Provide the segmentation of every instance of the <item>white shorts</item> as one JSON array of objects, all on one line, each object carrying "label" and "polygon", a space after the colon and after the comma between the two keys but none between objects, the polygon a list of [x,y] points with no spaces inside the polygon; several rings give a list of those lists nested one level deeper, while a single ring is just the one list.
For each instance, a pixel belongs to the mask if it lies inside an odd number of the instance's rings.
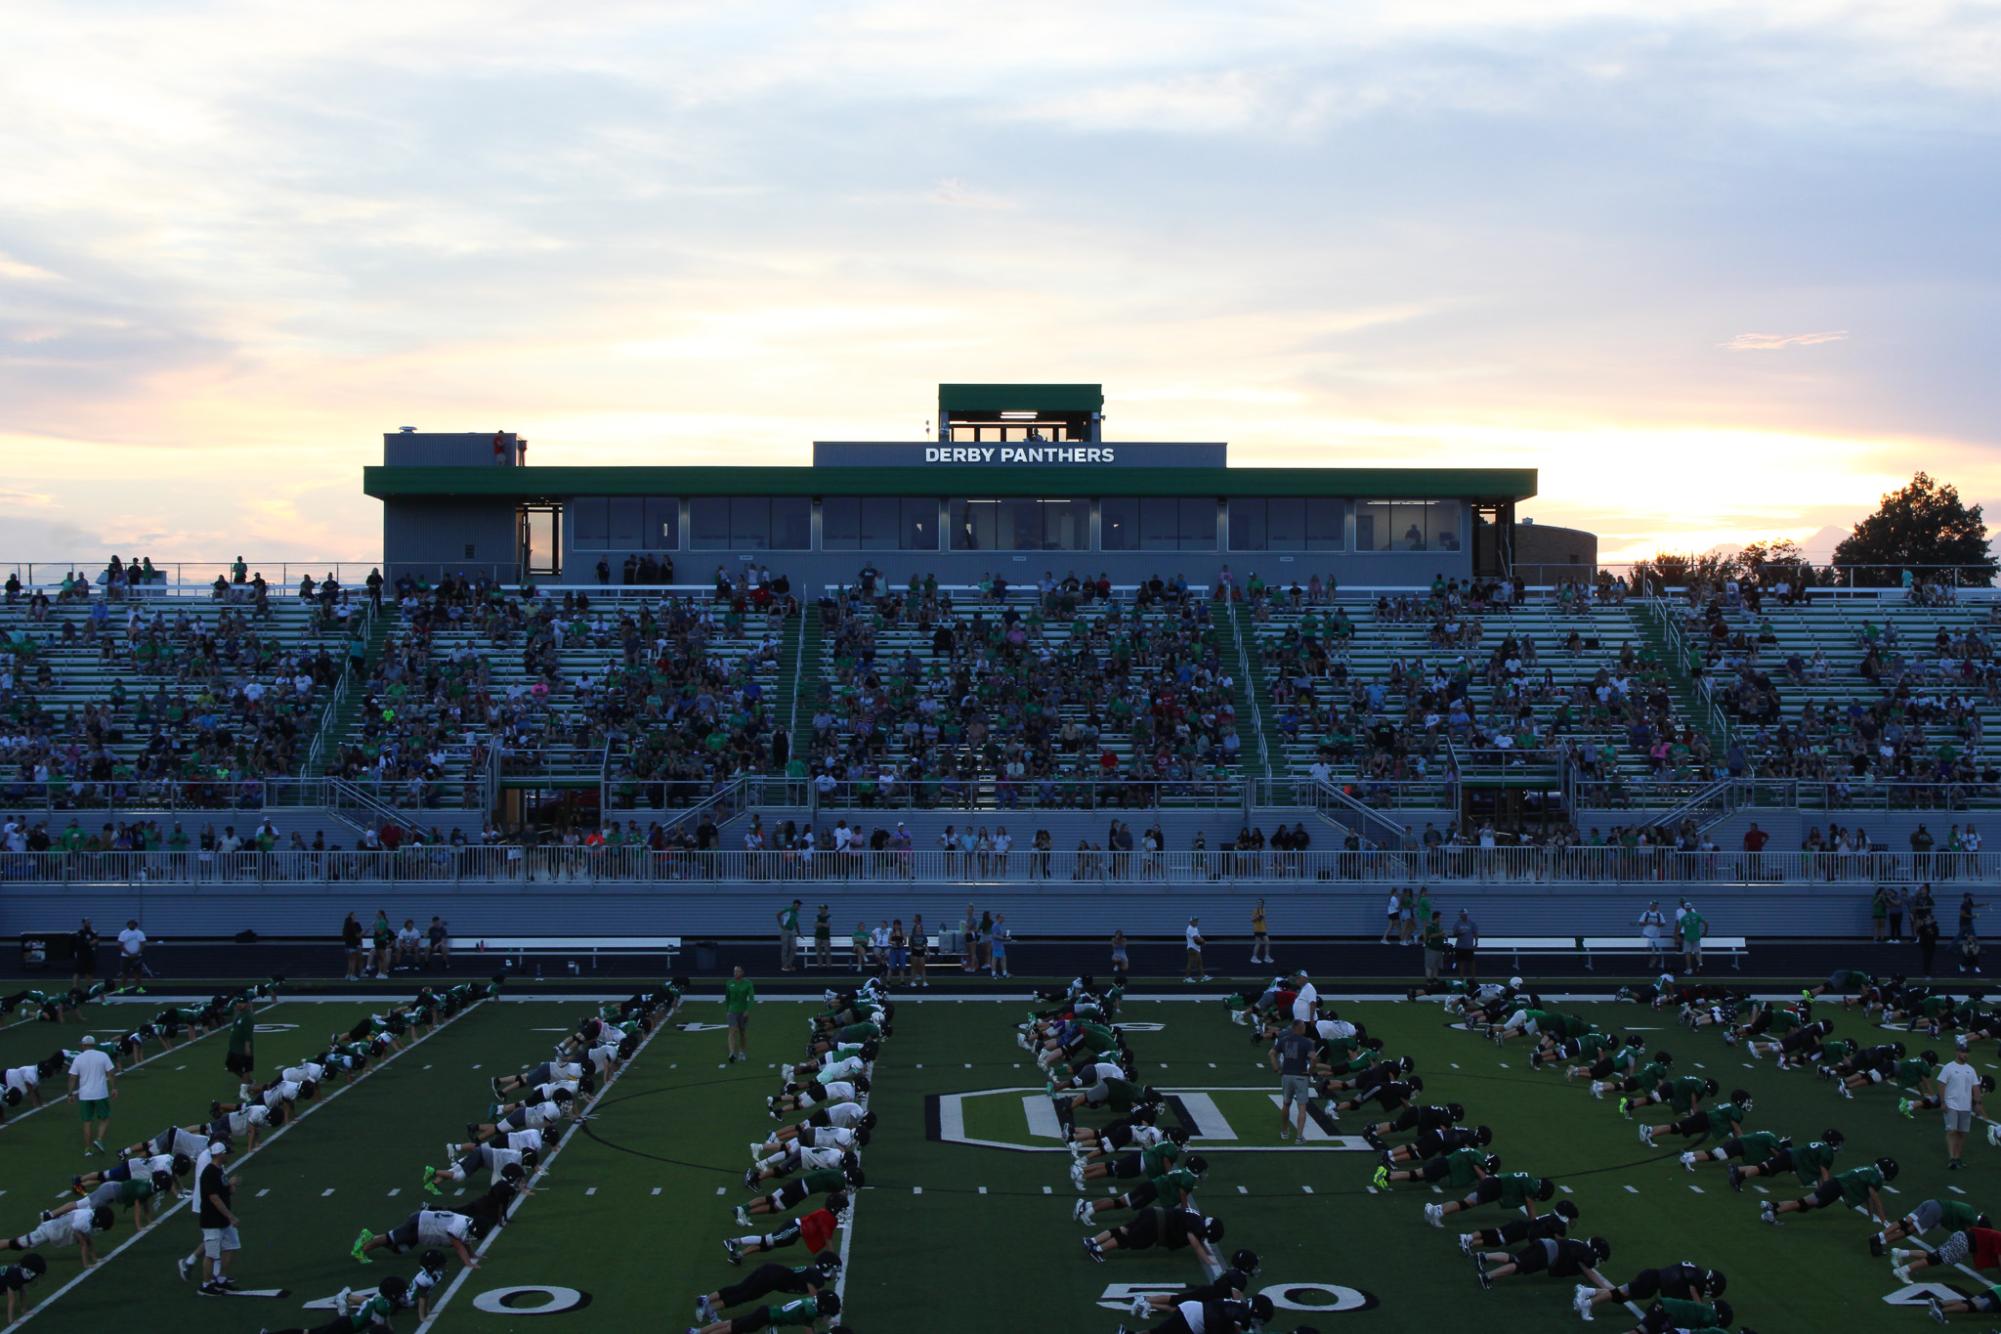
[{"label": "white shorts", "polygon": [[222,1228],[202,1228],[203,1248],[204,1254],[211,1260],[220,1259],[225,1251],[240,1250],[240,1241],[237,1229],[234,1225]]}]

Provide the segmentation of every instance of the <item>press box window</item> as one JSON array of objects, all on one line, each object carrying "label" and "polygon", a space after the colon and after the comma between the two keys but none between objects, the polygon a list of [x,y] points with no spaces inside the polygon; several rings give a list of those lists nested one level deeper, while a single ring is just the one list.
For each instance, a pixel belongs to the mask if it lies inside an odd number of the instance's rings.
[{"label": "press box window", "polygon": [[1358,551],[1409,552],[1436,550],[1452,551],[1460,549],[1461,541],[1459,532],[1463,511],[1461,502],[1436,500],[1367,500],[1356,502],[1356,546]]},{"label": "press box window", "polygon": [[574,546],[579,550],[675,550],[679,548],[679,500],[672,497],[584,497],[571,500],[569,510]]},{"label": "press box window", "polygon": [[884,497],[828,497],[821,501],[821,546],[827,550],[936,550],[939,505],[936,499]]},{"label": "press box window", "polygon": [[696,497],[691,503],[691,523],[694,548],[709,550],[806,550],[810,548],[810,502],[804,497]]},{"label": "press box window", "polygon": [[1007,500],[954,500],[950,502],[950,549],[959,551],[992,550],[1086,550],[1089,546],[1089,500],[1053,500],[1011,499]]},{"label": "press box window", "polygon": [[1336,551],[1344,549],[1343,501],[1323,498],[1243,498],[1229,501],[1231,551]]},{"label": "press box window", "polygon": [[1100,502],[1100,540],[1102,549],[1110,551],[1215,550],[1217,534],[1216,502],[1208,498],[1106,498]]}]

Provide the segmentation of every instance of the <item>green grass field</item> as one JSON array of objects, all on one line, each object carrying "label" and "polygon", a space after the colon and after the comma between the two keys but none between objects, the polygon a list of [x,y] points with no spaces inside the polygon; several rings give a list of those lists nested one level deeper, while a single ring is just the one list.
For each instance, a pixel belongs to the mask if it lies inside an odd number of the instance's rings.
[{"label": "green grass field", "polygon": [[[859,1333],[1113,1331],[1121,1294],[1203,1278],[1189,1254],[1114,1254],[1101,1266],[1081,1255],[1067,1157],[1046,1134],[1038,1076],[1013,1038],[1028,1003],[940,999],[904,1002],[874,1078],[880,1126],[864,1161],[869,1180],[844,1236],[846,1321]],[[751,1142],[772,1128],[762,1102],[803,1044],[809,1004],[775,998],[759,1007],[750,1065],[724,1066],[719,1006],[692,1001],[624,1068],[471,1274],[457,1274],[430,1325],[455,1331],[684,1329],[697,1293],[743,1275],[722,1257]],[[482,1003],[353,1085],[333,1091],[240,1166],[244,1248],[235,1272],[241,1286],[285,1296],[202,1298],[174,1272],[196,1235],[185,1209],[136,1237],[122,1217],[100,1266],[81,1278],[75,1255],[53,1255],[30,1322],[42,1330],[233,1331],[322,1322],[328,1313],[306,1305],[414,1268],[413,1259],[357,1265],[346,1252],[360,1226],[382,1231],[420,1204],[420,1170],[488,1104],[487,1078],[538,1061],[587,1006],[541,999]],[[1226,1250],[1249,1245],[1264,1257],[1258,1286],[1284,1305],[1270,1329],[1420,1329],[1478,1312],[1484,1329],[1509,1334],[1573,1323],[1567,1282],[1531,1277],[1481,1292],[1453,1234],[1422,1222],[1427,1187],[1367,1188],[1374,1157],[1345,1136],[1281,1144],[1268,1067],[1219,1002],[1130,1001],[1121,1017],[1148,1080],[1178,1096],[1213,1164],[1199,1204],[1227,1222]],[[1920,1305],[1865,1248],[1869,1228],[1855,1212],[1825,1210],[1774,1229],[1757,1222],[1758,1193],[1732,1194],[1720,1168],[1689,1176],[1675,1160],[1680,1144],[1647,1150],[1613,1105],[1447,1024],[1435,1004],[1340,1005],[1417,1063],[1430,1101],[1462,1101],[1510,1167],[1553,1176],[1582,1211],[1579,1231],[1613,1241],[1608,1278],[1686,1259],[1726,1269],[1741,1323],[1762,1331],[1928,1326]],[[1674,1051],[1682,1063],[1756,1095],[1755,1125],[1804,1138],[1836,1125],[1848,1135],[1844,1167],[1888,1152],[1902,1163],[1893,1208],[1958,1189],[1987,1204],[1999,1156],[1976,1137],[1965,1172],[1947,1174],[1936,1117],[1902,1120],[1887,1089],[1846,1102],[1807,1072],[1779,1072],[1643,1006],[1579,1006]],[[154,1059],[125,1077],[111,1136],[122,1143],[205,1115],[208,1099],[233,1095],[217,1035]],[[0,1127],[0,1229],[22,1233],[82,1166],[74,1111],[58,1106]],[[303,1055],[371,1007],[362,1001],[282,1000],[261,1014],[260,1070]],[[0,1030],[0,1055],[11,1065],[131,1016],[106,1004],[77,1024]],[[1935,1269],[1941,1289],[1974,1290],[1969,1274]],[[1623,1329],[1617,1309],[1600,1310],[1599,1327]],[[1838,1028],[1876,1030],[1852,1012]]]}]

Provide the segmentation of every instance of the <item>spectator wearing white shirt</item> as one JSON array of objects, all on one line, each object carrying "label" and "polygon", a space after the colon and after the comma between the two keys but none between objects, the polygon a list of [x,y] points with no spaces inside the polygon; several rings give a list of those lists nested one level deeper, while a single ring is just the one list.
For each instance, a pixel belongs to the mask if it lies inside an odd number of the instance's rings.
[{"label": "spectator wearing white shirt", "polygon": [[1295,1023],[1314,1024],[1318,1021],[1318,1008],[1320,999],[1316,988],[1310,981],[1306,972],[1302,970],[1296,974],[1297,988],[1292,1009],[1292,1018]]},{"label": "spectator wearing white shirt", "polygon": [[1974,1115],[1983,1115],[1983,1085],[1979,1073],[1969,1060],[1967,1047],[1963,1039],[1959,1043],[1953,1060],[1940,1068],[1934,1079],[1940,1091],[1949,1159],[1947,1166],[1950,1171],[1962,1168],[1964,1143]]},{"label": "spectator wearing white shirt", "polygon": [[148,938],[135,919],[128,919],[126,927],[117,934],[119,948],[120,984],[139,988],[144,970],[143,950]]},{"label": "spectator wearing white shirt", "polygon": [[110,1056],[97,1048],[95,1036],[86,1034],[82,1040],[82,1049],[72,1061],[69,1068],[69,1096],[78,1103],[82,1120],[84,1150],[88,1153],[106,1153],[102,1141],[109,1124],[110,1102],[117,1094],[115,1064]]},{"label": "spectator wearing white shirt", "polygon": [[1666,917],[1660,907],[1658,900],[1651,900],[1646,908],[1636,920],[1644,940],[1651,952],[1658,954],[1663,950],[1663,935],[1666,925]]},{"label": "spectator wearing white shirt", "polygon": [[1204,967],[1202,951],[1206,942],[1199,929],[1199,917],[1190,917],[1185,932],[1185,959],[1184,982],[1208,981],[1209,977]]}]

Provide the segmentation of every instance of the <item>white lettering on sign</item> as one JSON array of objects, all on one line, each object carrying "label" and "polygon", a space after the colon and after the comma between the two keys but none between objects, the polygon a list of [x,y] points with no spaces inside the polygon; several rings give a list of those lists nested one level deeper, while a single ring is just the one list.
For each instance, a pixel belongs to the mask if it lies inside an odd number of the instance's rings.
[{"label": "white lettering on sign", "polygon": [[1016,464],[1110,464],[1116,462],[1115,448],[1106,446],[1077,446],[1024,445],[1020,446],[927,446],[924,450],[925,463]]}]

